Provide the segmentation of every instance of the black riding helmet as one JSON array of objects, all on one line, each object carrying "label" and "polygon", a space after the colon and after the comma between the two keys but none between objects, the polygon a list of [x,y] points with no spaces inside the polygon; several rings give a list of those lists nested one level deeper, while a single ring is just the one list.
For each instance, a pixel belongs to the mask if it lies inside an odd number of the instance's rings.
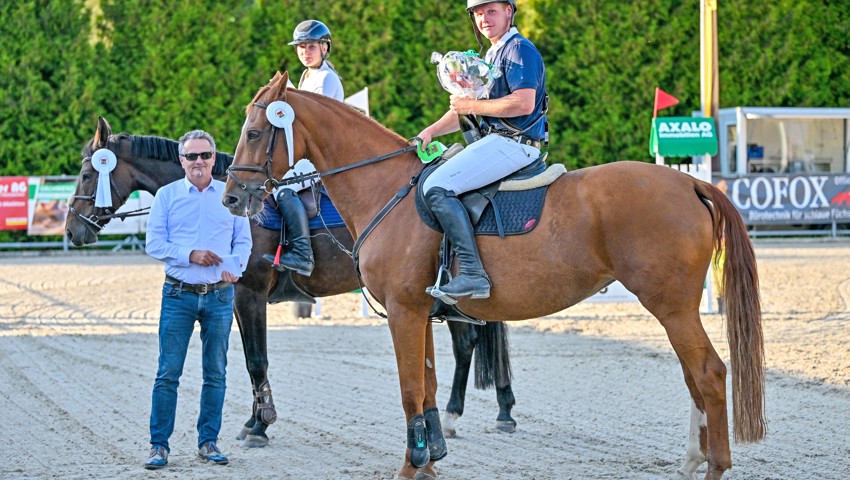
[{"label": "black riding helmet", "polygon": [[484,46],[482,36],[475,23],[474,15],[472,9],[477,6],[489,3],[504,3],[509,4],[512,8],[511,26],[515,26],[515,21],[517,9],[516,0],[467,0],[467,6],[466,10],[468,13],[478,43],[480,48],[478,53],[481,54],[484,50]]},{"label": "black riding helmet", "polygon": [[331,37],[331,32],[325,24],[317,20],[305,20],[297,25],[293,33],[293,41],[288,43],[288,45],[297,45],[310,42],[326,43],[328,47],[327,55],[330,53],[332,44]]}]

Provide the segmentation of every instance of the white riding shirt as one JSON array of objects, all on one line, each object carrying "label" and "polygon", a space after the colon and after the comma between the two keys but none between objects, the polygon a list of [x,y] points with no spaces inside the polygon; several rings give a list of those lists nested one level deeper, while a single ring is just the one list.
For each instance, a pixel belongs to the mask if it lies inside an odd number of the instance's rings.
[{"label": "white riding shirt", "polygon": [[[299,82],[298,89],[324,95],[340,101],[344,101],[344,91],[338,74],[324,61],[319,68],[313,69],[308,69],[304,71]],[[291,178],[297,174],[303,174],[315,172],[315,168],[308,159],[301,159],[295,164],[294,168],[287,172],[283,178],[286,179]],[[286,185],[279,187],[293,190],[298,192],[310,187],[318,181],[318,177],[295,184]]]}]

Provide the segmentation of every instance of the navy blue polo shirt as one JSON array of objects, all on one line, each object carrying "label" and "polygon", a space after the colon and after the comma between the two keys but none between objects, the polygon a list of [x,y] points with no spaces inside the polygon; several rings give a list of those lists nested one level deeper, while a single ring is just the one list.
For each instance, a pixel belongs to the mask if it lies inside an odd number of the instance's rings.
[{"label": "navy blue polo shirt", "polygon": [[[492,63],[503,74],[495,82],[487,98],[492,99],[501,98],[518,89],[529,88],[535,89],[535,104],[534,109],[529,115],[504,118],[507,122],[527,136],[538,141],[543,139],[545,114],[543,115],[545,91],[545,68],[541,54],[530,40],[517,33],[512,36],[496,53]],[[496,130],[505,130],[499,118],[484,116],[482,121],[485,132],[490,125]]]}]

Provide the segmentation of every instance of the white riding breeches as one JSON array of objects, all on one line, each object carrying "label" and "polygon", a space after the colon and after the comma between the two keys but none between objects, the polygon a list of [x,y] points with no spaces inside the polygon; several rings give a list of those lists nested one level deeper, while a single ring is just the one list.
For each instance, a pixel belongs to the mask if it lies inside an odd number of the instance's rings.
[{"label": "white riding breeches", "polygon": [[[310,160],[306,159],[300,159],[283,177],[283,179],[293,178],[297,175],[303,175],[317,172]],[[299,192],[312,186],[320,180],[316,176],[298,183],[289,184],[278,187],[274,190],[275,196],[279,191],[281,189],[288,189]]]},{"label": "white riding breeches", "polygon": [[423,187],[425,192],[434,187],[440,187],[458,194],[477,189],[494,182],[530,164],[540,156],[540,152],[537,148],[519,143],[509,138],[494,134],[490,134],[468,146],[434,171],[425,181]]}]

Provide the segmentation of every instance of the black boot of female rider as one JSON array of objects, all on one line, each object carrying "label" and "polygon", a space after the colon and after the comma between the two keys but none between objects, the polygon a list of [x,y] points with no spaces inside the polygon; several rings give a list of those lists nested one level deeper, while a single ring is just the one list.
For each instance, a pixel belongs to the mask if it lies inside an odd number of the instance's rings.
[{"label": "black boot of female rider", "polygon": [[479,254],[472,225],[467,212],[465,208],[454,192],[438,187],[431,187],[425,195],[425,200],[446,234],[459,261],[459,272],[449,283],[440,287],[442,293],[454,297],[470,296],[474,299],[489,298],[491,285],[489,278],[484,270]]},{"label": "black boot of female rider", "polygon": [[275,256],[270,254],[263,254],[264,258],[272,263],[274,268],[280,271],[288,269],[305,276],[310,276],[314,267],[314,261],[310,235],[308,216],[304,205],[294,190],[283,188],[277,194],[278,209],[282,215],[286,238],[291,247],[290,251],[279,255],[279,263],[275,262]]}]

